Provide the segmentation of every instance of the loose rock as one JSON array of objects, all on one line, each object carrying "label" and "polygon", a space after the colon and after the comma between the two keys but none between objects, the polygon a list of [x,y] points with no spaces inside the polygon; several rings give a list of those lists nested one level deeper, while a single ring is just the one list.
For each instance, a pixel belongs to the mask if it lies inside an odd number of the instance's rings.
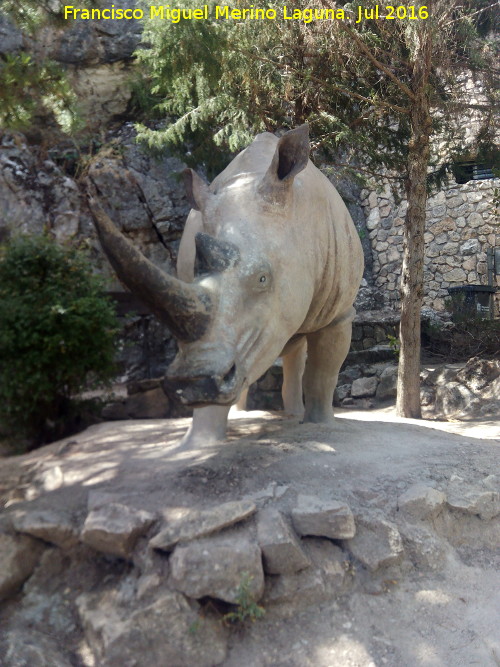
[{"label": "loose rock", "polygon": [[63,549],[68,549],[76,545],[79,539],[78,532],[72,521],[67,515],[51,510],[35,510],[13,516],[13,525],[18,532],[27,534],[42,539]]},{"label": "loose rock", "polygon": [[310,562],[303,550],[296,536],[280,512],[276,510],[264,510],[259,513],[258,522],[258,542],[263,554],[265,572],[271,574],[286,574],[296,572],[309,566]]},{"label": "loose rock", "polygon": [[434,518],[443,508],[446,501],[446,497],[444,493],[433,488],[429,487],[424,484],[415,484],[399,497],[398,502],[399,510],[405,515],[415,520],[424,520]]},{"label": "loose rock", "polygon": [[425,568],[436,570],[440,569],[445,566],[447,551],[444,542],[438,539],[435,534],[423,527],[412,524],[406,524],[399,527],[402,536],[405,549],[414,566],[420,569]]},{"label": "loose rock", "polygon": [[145,534],[156,518],[150,513],[133,509],[118,503],[113,503],[91,511],[87,517],[81,535],[81,541],[98,551],[123,558],[129,557],[139,537]]},{"label": "loose rock", "polygon": [[459,479],[455,479],[449,484],[447,492],[448,497],[447,502],[448,506],[455,510],[459,510],[472,515],[477,515],[484,520],[489,520],[494,518],[500,514],[500,492],[479,486],[475,487]]},{"label": "loose rock", "polygon": [[375,396],[379,380],[376,376],[371,377],[363,377],[358,379],[353,382],[351,389],[351,396],[354,398],[359,398],[370,397]]},{"label": "loose rock", "polygon": [[348,539],[353,537],[356,530],[353,516],[349,507],[344,503],[337,501],[323,501],[311,496],[299,495],[297,507],[292,510],[292,519],[295,530],[302,536],[312,536],[327,537],[333,539]]},{"label": "loose rock", "polygon": [[405,554],[401,537],[395,525],[375,515],[368,516],[356,517],[357,532],[354,538],[346,541],[345,545],[354,557],[372,572],[380,568],[398,563]]}]

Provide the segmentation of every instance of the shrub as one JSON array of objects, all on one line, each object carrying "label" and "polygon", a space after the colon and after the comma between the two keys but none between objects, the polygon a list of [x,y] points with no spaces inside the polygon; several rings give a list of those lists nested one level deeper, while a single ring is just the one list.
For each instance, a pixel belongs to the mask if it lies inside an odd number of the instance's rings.
[{"label": "shrub", "polygon": [[3,247],[0,257],[0,424],[4,432],[30,438],[32,444],[41,444],[51,437],[63,435],[78,393],[109,381],[115,371],[114,360],[114,340],[118,325],[112,305],[103,294],[103,281],[93,274],[91,267],[81,252],[61,247],[45,236],[16,238]]}]

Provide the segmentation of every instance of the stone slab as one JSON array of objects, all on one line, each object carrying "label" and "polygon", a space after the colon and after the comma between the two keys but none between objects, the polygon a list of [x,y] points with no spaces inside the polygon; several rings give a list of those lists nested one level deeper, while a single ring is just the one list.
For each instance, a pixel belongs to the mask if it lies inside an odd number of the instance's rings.
[{"label": "stone slab", "polygon": [[310,562],[291,527],[280,512],[274,509],[267,509],[259,512],[257,526],[258,542],[262,552],[265,572],[271,574],[289,574],[308,567]]},{"label": "stone slab", "polygon": [[118,503],[113,503],[91,511],[88,515],[82,530],[80,538],[82,542],[98,551],[123,558],[129,558],[138,538],[146,533],[155,520],[154,515],[142,510],[136,510]]},{"label": "stone slab", "polygon": [[175,518],[149,542],[151,548],[169,551],[180,541],[188,541],[202,537],[221,530],[249,518],[256,510],[256,504],[248,499],[241,501],[231,501],[207,510],[199,510],[191,509],[180,511],[180,518]]},{"label": "stone slab", "polygon": [[347,504],[337,501],[324,501],[312,496],[299,495],[297,505],[292,511],[292,524],[299,535],[326,537],[333,539],[348,539],[354,537],[356,530],[353,514]]}]

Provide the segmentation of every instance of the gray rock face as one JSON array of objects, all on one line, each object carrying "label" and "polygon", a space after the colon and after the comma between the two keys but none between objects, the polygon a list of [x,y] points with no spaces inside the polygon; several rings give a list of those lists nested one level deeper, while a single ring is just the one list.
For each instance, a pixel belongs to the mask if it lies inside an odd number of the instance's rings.
[{"label": "gray rock face", "polygon": [[0,137],[0,200],[2,204],[2,216],[0,220],[0,238],[7,238],[13,233],[22,233],[39,234],[46,230],[52,230],[59,241],[66,241],[74,237],[79,230],[80,196],[75,182],[64,175],[52,161],[48,160],[38,164],[21,134],[5,133]]},{"label": "gray rock face", "polygon": [[271,574],[289,574],[310,566],[310,561],[304,552],[295,534],[281,513],[276,510],[269,509],[259,512],[257,529],[258,533],[258,542],[263,554],[265,572]]},{"label": "gray rock face", "polygon": [[388,521],[375,515],[368,515],[356,518],[357,531],[354,538],[346,541],[345,545],[355,558],[372,572],[380,568],[398,563],[403,558],[404,550],[401,537],[396,526]]},{"label": "gray rock face", "polygon": [[298,534],[304,536],[312,536],[327,537],[333,539],[348,539],[353,537],[356,531],[354,520],[351,510],[346,504],[336,501],[323,501],[311,496],[299,495],[297,507],[292,510],[292,517],[293,525]]},{"label": "gray rock face", "polygon": [[22,629],[10,631],[0,643],[0,656],[2,656],[2,663],[3,667],[71,667],[71,663],[59,649],[56,643],[47,636],[30,628],[22,628]]},{"label": "gray rock face", "polygon": [[13,524],[18,532],[27,534],[55,545],[63,549],[67,549],[74,546],[78,543],[79,537],[77,529],[69,517],[64,514],[49,510],[35,510],[13,516]]},{"label": "gray rock face", "polygon": [[119,602],[111,595],[94,596],[86,594],[77,599],[79,613],[86,636],[94,652],[96,663],[103,667],[155,667],[162,665],[173,667],[183,667],[187,665],[196,665],[200,667],[212,667],[225,660],[227,649],[226,631],[220,622],[199,614],[197,605],[189,602],[181,594],[167,590],[155,601],[149,605],[131,610],[120,607]]},{"label": "gray rock face", "polygon": [[4,55],[18,51],[22,48],[23,42],[22,34],[6,16],[0,13],[0,54]]},{"label": "gray rock face", "polygon": [[175,549],[170,559],[172,586],[189,597],[198,599],[207,596],[223,600],[230,603],[237,603],[243,585],[247,584],[250,597],[254,600],[260,600],[264,590],[264,577],[261,552],[257,544],[244,535],[240,536],[222,534],[178,545]]},{"label": "gray rock face", "polygon": [[44,548],[41,542],[26,536],[11,535],[0,532],[0,600],[6,599],[17,591],[22,585],[32,574]]},{"label": "gray rock face", "polygon": [[[131,58],[140,41],[143,25],[141,21],[108,19],[80,20],[71,20],[71,26],[52,41],[52,57],[61,62],[67,64],[85,66],[101,63],[107,63]],[[120,8],[135,8],[136,4],[135,0],[121,0]],[[108,7],[104,2],[97,2],[95,6]]]},{"label": "gray rock face", "polygon": [[113,503],[103,507],[93,510],[88,515],[82,530],[80,538],[82,542],[98,551],[123,558],[129,558],[139,537],[145,534],[156,518],[148,512],[133,509],[118,503]]},{"label": "gray rock face", "polygon": [[422,484],[415,484],[399,497],[398,502],[399,509],[404,515],[413,519],[420,520],[432,519],[442,510],[446,501],[446,495],[442,492]]},{"label": "gray rock face", "polygon": [[213,532],[221,530],[251,516],[256,510],[256,505],[251,501],[246,500],[242,501],[232,501],[207,510],[188,510],[178,519],[173,518],[167,527],[155,536],[149,543],[152,548],[169,551],[180,541],[188,541],[208,535]]}]

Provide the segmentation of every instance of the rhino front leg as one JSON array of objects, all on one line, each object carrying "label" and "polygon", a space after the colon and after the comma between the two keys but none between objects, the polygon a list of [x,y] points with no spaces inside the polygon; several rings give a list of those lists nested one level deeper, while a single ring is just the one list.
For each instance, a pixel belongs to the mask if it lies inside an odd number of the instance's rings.
[{"label": "rhino front leg", "polygon": [[197,449],[203,447],[212,445],[217,442],[225,439],[226,435],[227,420],[230,406],[222,406],[214,405],[206,407],[194,409],[191,425],[179,444],[178,449],[186,450]]},{"label": "rhino front leg", "polygon": [[356,312],[352,307],[349,312],[341,318],[337,318],[329,325],[317,331],[307,335],[307,360],[303,380],[305,403],[305,410],[304,421],[316,423],[331,423],[333,419],[333,395],[338,379],[339,370],[349,351],[352,331],[352,321]]},{"label": "rhino front leg", "polygon": [[282,395],[284,406],[284,410],[287,415],[295,416],[301,419],[304,414],[304,409],[302,383],[307,352],[307,342],[305,337],[300,339],[294,347],[286,354],[282,357],[283,367],[283,376]]}]

